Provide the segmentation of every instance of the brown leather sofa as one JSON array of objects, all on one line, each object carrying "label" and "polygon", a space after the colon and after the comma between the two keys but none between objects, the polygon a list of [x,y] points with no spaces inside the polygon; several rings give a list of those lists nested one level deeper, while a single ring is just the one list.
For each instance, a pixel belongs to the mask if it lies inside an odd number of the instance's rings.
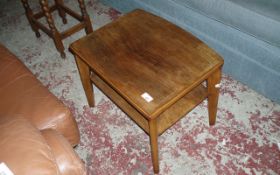
[{"label": "brown leather sofa", "polygon": [[4,46],[0,44],[0,163],[4,162],[15,175],[38,175],[42,174],[47,175],[77,175],[86,174],[85,167],[81,160],[71,147],[79,144],[79,132],[76,121],[71,114],[68,108],[43,86],[36,78],[21,62],[18,58],[9,51]]}]

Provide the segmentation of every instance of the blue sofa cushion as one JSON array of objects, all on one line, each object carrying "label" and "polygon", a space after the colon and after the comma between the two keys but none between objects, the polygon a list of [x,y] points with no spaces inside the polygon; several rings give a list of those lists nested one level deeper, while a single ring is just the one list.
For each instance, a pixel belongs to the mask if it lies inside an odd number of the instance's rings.
[{"label": "blue sofa cushion", "polygon": [[280,28],[280,0],[171,0],[177,3],[197,11],[202,14],[239,30],[271,44],[275,46],[280,47],[280,34],[279,36]]}]

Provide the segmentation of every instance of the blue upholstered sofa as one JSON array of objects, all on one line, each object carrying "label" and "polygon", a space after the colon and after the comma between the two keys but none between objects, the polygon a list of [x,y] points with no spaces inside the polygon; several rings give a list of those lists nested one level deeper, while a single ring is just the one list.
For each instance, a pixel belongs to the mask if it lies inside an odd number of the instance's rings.
[{"label": "blue upholstered sofa", "polygon": [[137,8],[141,8],[163,17],[189,31],[213,48],[224,57],[225,63],[223,71],[231,76],[247,85],[258,92],[280,104],[280,0],[101,0],[105,3],[123,12],[127,12]]}]

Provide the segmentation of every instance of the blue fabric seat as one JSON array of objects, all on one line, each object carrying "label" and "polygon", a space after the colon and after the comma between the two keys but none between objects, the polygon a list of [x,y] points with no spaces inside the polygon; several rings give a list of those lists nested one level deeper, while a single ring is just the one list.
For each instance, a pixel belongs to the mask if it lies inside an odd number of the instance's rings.
[{"label": "blue fabric seat", "polygon": [[[246,33],[252,36],[276,46],[276,47],[280,47],[280,0],[216,0],[172,0],[181,5],[194,10],[208,17],[218,21],[224,24]],[[280,72],[279,57],[273,57],[265,59],[261,57],[255,57],[255,60],[262,64],[267,66],[275,71]]]},{"label": "blue fabric seat", "polygon": [[199,12],[208,17],[223,23],[255,37],[276,46],[280,47],[280,33],[279,35],[280,27],[280,0],[172,0],[175,2],[183,6],[190,8]]}]

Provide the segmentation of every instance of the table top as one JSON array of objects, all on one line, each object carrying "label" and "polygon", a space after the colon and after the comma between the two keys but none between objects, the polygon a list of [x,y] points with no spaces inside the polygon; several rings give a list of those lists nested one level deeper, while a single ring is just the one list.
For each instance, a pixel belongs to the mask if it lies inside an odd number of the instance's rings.
[{"label": "table top", "polygon": [[221,67],[223,63],[223,59],[218,54],[197,38],[175,25],[159,17],[141,10],[134,10],[105,26],[71,44],[70,49],[77,56],[88,64],[92,70],[110,86],[148,119],[152,119],[156,117],[202,82],[214,71]]}]

